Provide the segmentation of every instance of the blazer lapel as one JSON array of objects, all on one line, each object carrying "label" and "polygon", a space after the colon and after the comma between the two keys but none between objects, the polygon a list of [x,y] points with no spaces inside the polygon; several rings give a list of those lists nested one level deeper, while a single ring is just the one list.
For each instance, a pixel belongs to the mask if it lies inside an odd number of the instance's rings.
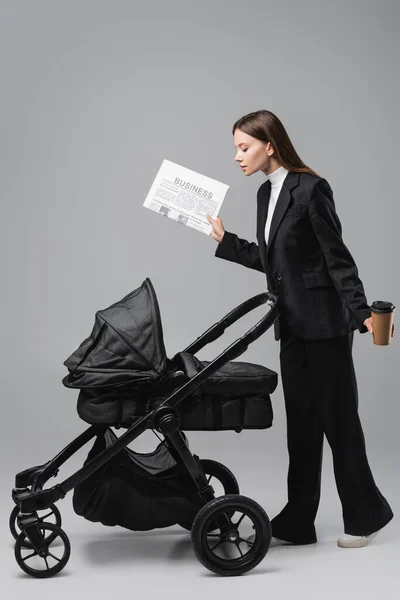
[{"label": "blazer lapel", "polygon": [[276,203],[275,209],[272,218],[268,239],[267,248],[267,253],[270,248],[276,234],[277,230],[284,215],[289,204],[291,195],[289,189],[285,186],[283,184]]},{"label": "blazer lapel", "polygon": [[259,202],[257,217],[258,219],[258,230],[260,231],[261,237],[265,242],[265,233],[263,234],[265,227],[267,218],[269,202],[270,196],[271,184],[269,180],[263,185],[265,185],[265,189]]},{"label": "blazer lapel", "polygon": [[270,182],[268,179],[263,185],[263,194],[258,193],[257,197],[258,201],[257,212],[257,237],[260,254],[260,258],[266,273],[270,271],[267,259],[267,251],[265,237],[265,226],[267,215],[271,186]]},{"label": "blazer lapel", "polygon": [[[268,238],[267,249],[267,255],[270,249],[277,231],[289,204],[291,196],[290,190],[298,185],[299,173],[291,171],[287,175],[284,181],[279,195],[276,204],[272,219]],[[265,229],[266,217],[265,215],[264,227]]]}]

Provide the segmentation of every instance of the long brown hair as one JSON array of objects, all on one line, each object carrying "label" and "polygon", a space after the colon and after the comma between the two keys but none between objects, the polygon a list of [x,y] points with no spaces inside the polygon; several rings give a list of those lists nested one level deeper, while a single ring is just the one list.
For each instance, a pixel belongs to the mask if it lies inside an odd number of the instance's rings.
[{"label": "long brown hair", "polygon": [[287,170],[301,173],[303,172],[318,176],[316,172],[303,163],[296,151],[282,123],[276,115],[269,111],[265,110],[261,110],[247,114],[237,120],[233,127],[232,134],[238,129],[255,138],[266,143],[269,141],[274,150],[274,154],[277,159]]}]

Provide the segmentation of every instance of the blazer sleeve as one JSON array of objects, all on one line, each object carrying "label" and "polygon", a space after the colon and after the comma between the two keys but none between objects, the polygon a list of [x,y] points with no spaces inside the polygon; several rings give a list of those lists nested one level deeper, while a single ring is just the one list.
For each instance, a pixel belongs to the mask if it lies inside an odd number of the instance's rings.
[{"label": "blazer sleeve", "polygon": [[237,263],[249,268],[264,272],[264,270],[261,262],[259,249],[257,244],[253,242],[249,242],[243,239],[240,239],[237,235],[227,231],[226,230],[223,237],[216,249],[215,256],[233,262]]},{"label": "blazer sleeve", "polygon": [[309,205],[309,214],[313,230],[317,238],[326,261],[329,272],[334,284],[344,303],[353,315],[361,334],[368,331],[364,323],[365,319],[371,316],[371,311],[366,298],[362,282],[359,277],[355,261],[343,241],[342,236],[342,227],[336,211],[332,191],[327,181],[321,178],[316,183],[310,194]]}]

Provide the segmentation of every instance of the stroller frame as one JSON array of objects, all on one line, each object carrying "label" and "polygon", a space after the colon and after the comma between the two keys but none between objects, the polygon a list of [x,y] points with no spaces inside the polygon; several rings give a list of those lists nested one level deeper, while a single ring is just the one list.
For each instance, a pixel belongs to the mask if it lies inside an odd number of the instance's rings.
[{"label": "stroller frame", "polygon": [[267,314],[240,338],[235,341],[195,376],[188,381],[183,371],[178,371],[173,375],[177,385],[184,381],[175,391],[156,408],[136,421],[116,440],[71,476],[60,483],[48,489],[42,489],[50,477],[56,477],[62,464],[94,437],[109,428],[103,425],[92,425],[49,461],[41,465],[29,468],[15,475],[15,485],[12,491],[12,499],[19,508],[16,524],[40,555],[46,552],[46,544],[39,528],[39,518],[35,511],[47,509],[90,476],[147,429],[156,429],[166,437],[169,450],[176,461],[183,464],[196,486],[200,498],[205,504],[215,498],[214,491],[207,481],[198,457],[190,452],[184,433],[179,429],[180,417],[177,408],[182,401],[222,366],[241,355],[248,347],[271,327],[281,314],[280,304],[277,296],[269,291],[250,298],[235,308],[219,321],[208,329],[182,352],[194,354],[210,343],[221,337],[226,329],[246,314],[265,303],[271,307]]}]

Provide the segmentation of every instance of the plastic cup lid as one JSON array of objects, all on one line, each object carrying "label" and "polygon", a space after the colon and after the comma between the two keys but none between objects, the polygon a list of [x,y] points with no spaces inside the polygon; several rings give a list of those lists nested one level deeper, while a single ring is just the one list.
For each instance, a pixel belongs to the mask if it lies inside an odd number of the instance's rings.
[{"label": "plastic cup lid", "polygon": [[371,311],[377,313],[390,313],[394,311],[395,310],[395,306],[391,303],[386,301],[374,301],[372,305],[371,306]]}]

